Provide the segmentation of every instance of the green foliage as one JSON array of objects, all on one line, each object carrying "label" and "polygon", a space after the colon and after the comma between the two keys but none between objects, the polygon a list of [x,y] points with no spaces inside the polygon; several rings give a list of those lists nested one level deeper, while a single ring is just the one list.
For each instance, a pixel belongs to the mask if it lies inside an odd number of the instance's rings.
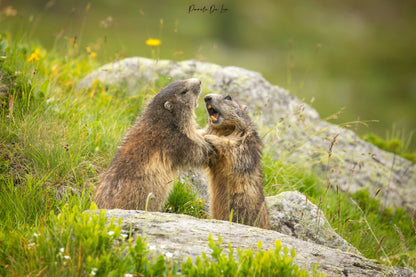
[{"label": "green foliage", "polygon": [[48,214],[49,211],[58,205],[57,202],[54,189],[45,185],[45,180],[38,180],[32,176],[27,174],[19,179],[7,178],[3,177],[0,181],[2,183],[2,187],[0,191],[0,216],[2,219],[0,222],[0,230],[13,230],[17,228],[25,228],[34,224],[40,215]]},{"label": "green foliage", "polygon": [[[90,212],[82,212],[75,204],[72,208],[66,204],[58,215],[52,212],[31,230],[17,234],[12,230],[0,232],[0,274],[5,277],[14,275],[23,276],[27,274],[41,276],[87,276],[91,275],[104,276],[128,276],[128,274],[144,276],[178,276],[179,265],[171,260],[166,260],[163,255],[154,255],[147,250],[147,244],[142,237],[137,237],[133,244],[133,239],[127,239],[128,235],[121,233],[121,221],[115,223],[113,218],[109,223],[103,210],[98,215],[93,205]],[[309,276],[307,271],[299,269],[297,265],[293,264],[294,250],[289,251],[286,247],[282,249],[280,241],[276,241],[274,250],[263,251],[259,241],[257,253],[253,253],[251,249],[243,251],[238,249],[238,262],[233,258],[234,249],[229,245],[229,255],[222,254],[221,236],[216,244],[210,235],[208,245],[213,250],[211,262],[204,252],[201,257],[197,257],[194,265],[190,258],[182,266],[182,275],[189,276]],[[323,276],[314,271],[312,276]]]},{"label": "green foliage", "polygon": [[129,258],[132,262],[131,270],[128,271],[140,276],[177,276],[178,268],[178,264],[170,260],[166,260],[163,255],[155,256],[151,257],[148,250],[146,250],[147,242],[141,237],[137,237],[134,247],[130,239],[129,244]]},{"label": "green foliage", "polygon": [[412,141],[413,133],[412,133],[406,138],[401,132],[397,131],[395,127],[393,127],[392,132],[386,134],[386,139],[382,139],[382,138],[372,133],[363,136],[363,139],[370,143],[371,143],[378,147],[382,149],[396,154],[415,163],[416,163],[416,151],[412,151],[409,149]]},{"label": "green foliage", "polygon": [[[364,218],[369,224],[378,239],[378,243],[368,232],[364,232],[360,238],[356,238],[355,243],[362,247],[361,252],[367,256],[381,256],[381,246],[387,252],[386,254],[392,259],[394,263],[398,263],[401,266],[416,266],[416,252],[413,250],[416,249],[416,230],[414,220],[416,219],[402,208],[395,208],[383,207],[378,199],[372,198],[367,190],[363,189],[352,194],[351,197],[358,205],[362,212],[358,221],[362,223]],[[365,230],[363,224],[359,224],[359,230]],[[373,247],[369,246],[369,240],[375,246]]]},{"label": "green foliage", "polygon": [[207,215],[204,209],[204,200],[198,196],[198,194],[192,186],[193,185],[186,180],[183,182],[179,181],[175,182],[174,186],[163,209],[165,211],[171,213],[185,214],[193,216],[199,218],[207,218]]},{"label": "green foliage", "polygon": [[[221,244],[222,238],[218,237],[218,242],[214,242],[211,235],[209,237],[209,246],[212,251],[212,261],[207,257],[205,253],[196,258],[195,265],[190,258],[182,264],[182,272],[187,276],[310,276],[308,272],[298,267],[293,261],[296,254],[294,250],[290,250],[286,247],[282,248],[280,240],[275,242],[275,249],[270,249],[267,251],[262,250],[262,243],[258,242],[258,249],[254,254],[251,249],[243,250],[237,249],[238,260],[234,256],[234,249],[228,243],[228,254],[224,254]],[[312,276],[324,276],[323,274],[319,274],[314,270]]]},{"label": "green foliage", "polygon": [[262,158],[262,162],[264,186],[264,193],[267,195],[275,195],[283,191],[292,190],[297,190],[310,196],[322,196],[324,189],[322,186],[322,179],[314,173],[303,169],[296,165],[285,164],[282,159],[276,160],[266,152],[265,152]]},{"label": "green foliage", "polygon": [[111,251],[120,251],[112,247],[114,240],[120,235],[121,229],[112,222],[107,225],[105,215],[95,216],[86,213],[82,213],[77,206],[70,208],[68,205],[63,207],[62,212],[56,215],[52,211],[48,217],[44,218],[31,230],[18,236],[13,234],[11,230],[8,234],[9,239],[2,241],[1,246],[1,253],[4,258],[4,265],[2,265],[2,271],[9,274],[13,273],[21,276],[31,272],[45,276],[54,276],[64,273],[65,276],[72,276],[82,272],[89,272],[93,267],[103,269],[106,260],[105,258],[111,254]]},{"label": "green foliage", "polygon": [[8,47],[8,41],[5,35],[1,33],[0,34],[0,62],[1,62],[6,59],[6,50]]},{"label": "green foliage", "polygon": [[149,258],[146,248],[147,243],[139,236],[135,241],[133,246],[132,238],[126,242],[127,235],[121,233],[120,221],[116,224],[113,219],[108,223],[103,210],[97,215],[92,206],[92,212],[82,212],[75,204],[72,208],[67,204],[57,216],[53,212],[37,226],[24,234],[15,235],[12,231],[0,232],[0,256],[2,263],[0,263],[0,272],[2,276],[16,275],[23,276],[29,274],[48,276],[87,276],[91,275],[106,276],[124,276],[129,273],[139,273],[148,276],[167,276],[178,271],[175,265],[165,260],[163,256]]}]

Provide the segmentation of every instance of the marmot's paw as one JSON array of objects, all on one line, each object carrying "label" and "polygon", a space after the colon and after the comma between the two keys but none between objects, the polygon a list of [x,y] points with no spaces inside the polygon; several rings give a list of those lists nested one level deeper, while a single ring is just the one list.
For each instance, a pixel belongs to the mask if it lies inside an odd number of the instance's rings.
[{"label": "marmot's paw", "polygon": [[217,136],[213,135],[205,135],[203,136],[206,142],[211,146],[211,150],[212,150],[210,154],[216,154],[218,151],[217,146],[219,146],[219,141]]},{"label": "marmot's paw", "polygon": [[205,133],[207,133],[205,129],[197,129],[196,131],[198,135],[203,136],[207,134]]},{"label": "marmot's paw", "polygon": [[216,147],[222,144],[223,140],[223,139],[215,135],[204,135],[204,137],[205,141],[206,141],[215,147]]}]

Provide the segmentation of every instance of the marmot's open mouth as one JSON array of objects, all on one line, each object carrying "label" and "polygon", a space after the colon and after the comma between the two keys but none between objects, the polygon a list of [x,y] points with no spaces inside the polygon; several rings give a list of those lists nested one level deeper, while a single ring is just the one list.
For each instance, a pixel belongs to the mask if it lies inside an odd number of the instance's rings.
[{"label": "marmot's open mouth", "polygon": [[207,104],[206,107],[209,115],[213,123],[216,123],[218,121],[220,114],[216,109],[211,106],[213,105]]}]

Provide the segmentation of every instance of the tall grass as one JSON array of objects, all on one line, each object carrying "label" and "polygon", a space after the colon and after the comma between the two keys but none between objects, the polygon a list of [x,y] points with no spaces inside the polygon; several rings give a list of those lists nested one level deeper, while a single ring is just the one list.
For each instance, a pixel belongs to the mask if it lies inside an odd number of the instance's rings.
[{"label": "tall grass", "polygon": [[176,181],[172,190],[163,209],[165,212],[181,214],[187,214],[199,218],[207,218],[207,213],[204,206],[205,202],[200,196],[196,190],[191,183],[187,180],[181,181]]},{"label": "tall grass", "polygon": [[264,191],[266,195],[271,196],[283,191],[292,190],[297,190],[305,194],[309,200],[322,209],[334,230],[355,247],[366,257],[380,260],[389,265],[395,265],[416,268],[416,241],[415,214],[411,214],[403,209],[384,207],[379,200],[369,195],[368,191],[364,189],[351,194],[343,192],[338,188],[328,188],[326,181],[309,170],[301,164],[287,164],[282,159],[274,160],[271,155],[266,152],[261,163],[264,171]]},{"label": "tall grass", "polygon": [[386,132],[385,139],[372,133],[366,134],[363,139],[377,146],[382,149],[396,154],[415,163],[416,163],[416,151],[411,149],[411,143],[414,137],[414,132],[409,133],[408,135],[404,132],[397,129],[395,125],[393,125],[392,130]]}]

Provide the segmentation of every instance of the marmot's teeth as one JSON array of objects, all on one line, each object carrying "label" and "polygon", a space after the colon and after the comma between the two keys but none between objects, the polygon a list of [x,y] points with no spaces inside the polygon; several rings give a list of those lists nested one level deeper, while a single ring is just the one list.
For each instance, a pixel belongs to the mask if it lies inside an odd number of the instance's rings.
[{"label": "marmot's teeth", "polygon": [[209,117],[211,118],[213,122],[217,122],[218,121],[219,113],[215,113]]}]

